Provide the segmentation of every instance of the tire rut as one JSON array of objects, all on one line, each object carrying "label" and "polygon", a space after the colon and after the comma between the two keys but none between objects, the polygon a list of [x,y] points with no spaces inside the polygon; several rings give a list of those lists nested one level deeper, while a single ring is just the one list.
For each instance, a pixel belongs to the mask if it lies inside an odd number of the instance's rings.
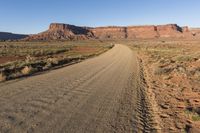
[{"label": "tire rut", "polygon": [[161,131],[160,124],[161,123],[158,123],[156,116],[157,115],[154,110],[152,104],[153,103],[151,100],[147,91],[147,84],[145,79],[144,74],[142,63],[142,62],[138,57],[137,62],[138,66],[136,75],[138,75],[134,77],[137,77],[137,80],[135,80],[136,84],[137,92],[137,114],[136,118],[137,120],[135,125],[137,126],[137,131],[135,132],[152,133],[158,133]]}]

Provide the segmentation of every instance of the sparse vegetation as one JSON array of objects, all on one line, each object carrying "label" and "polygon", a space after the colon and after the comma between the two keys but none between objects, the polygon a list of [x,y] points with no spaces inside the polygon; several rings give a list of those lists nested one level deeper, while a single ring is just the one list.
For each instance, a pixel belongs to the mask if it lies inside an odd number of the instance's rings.
[{"label": "sparse vegetation", "polygon": [[192,117],[192,120],[195,121],[200,121],[200,115],[196,114],[195,113]]},{"label": "sparse vegetation", "polygon": [[154,74],[156,75],[160,75],[167,74],[173,70],[172,68],[168,68],[159,66],[155,66],[157,67],[154,67]]},{"label": "sparse vegetation", "polygon": [[193,121],[200,121],[200,116],[197,112],[188,110],[185,111],[186,116],[192,120]]},{"label": "sparse vegetation", "polygon": [[181,62],[185,62],[186,61],[187,62],[195,60],[194,59],[194,57],[190,55],[180,55],[176,57],[176,61]]},{"label": "sparse vegetation", "polygon": [[2,73],[0,76],[0,81],[3,81],[23,76],[30,75],[36,72],[41,71],[47,70],[57,66],[61,66],[65,64],[67,64],[71,62],[77,62],[88,58],[94,56],[98,55],[113,47],[114,46],[109,43],[97,41],[78,41],[74,42],[1,42],[0,45],[0,72]]},{"label": "sparse vegetation", "polygon": [[[200,40],[165,40],[165,41],[157,39],[158,40],[143,40],[126,42],[133,50],[137,52],[139,56],[142,60],[144,64],[143,64],[146,71],[147,79],[149,86],[155,94],[155,98],[159,105],[167,105],[171,108],[163,108],[163,106],[160,106],[161,113],[165,114],[169,114],[169,118],[162,118],[164,125],[165,129],[169,130],[172,129],[176,132],[190,128],[200,127],[200,110],[199,112],[200,100],[200,66]],[[175,127],[173,123],[177,123]],[[186,108],[190,107],[189,110]]]}]

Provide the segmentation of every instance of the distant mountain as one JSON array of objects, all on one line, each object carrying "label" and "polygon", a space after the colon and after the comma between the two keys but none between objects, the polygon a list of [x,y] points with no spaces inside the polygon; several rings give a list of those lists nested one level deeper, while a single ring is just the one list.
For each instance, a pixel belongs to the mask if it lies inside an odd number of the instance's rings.
[{"label": "distant mountain", "polygon": [[16,34],[5,32],[0,32],[0,40],[13,40],[22,39],[28,37],[28,35],[20,34]]}]

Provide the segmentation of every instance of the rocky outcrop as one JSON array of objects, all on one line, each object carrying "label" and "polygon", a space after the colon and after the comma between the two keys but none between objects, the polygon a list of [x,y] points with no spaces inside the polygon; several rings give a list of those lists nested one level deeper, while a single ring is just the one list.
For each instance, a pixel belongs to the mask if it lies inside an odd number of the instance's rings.
[{"label": "rocky outcrop", "polygon": [[66,24],[56,23],[52,23],[47,31],[34,35],[28,37],[24,40],[75,40],[92,39],[96,38],[97,39],[126,39],[147,38],[182,38],[190,36],[192,36],[192,34],[189,29],[188,27],[181,27],[176,24],[161,25],[155,26],[154,25],[148,26],[135,26],[121,27],[117,26],[103,27],[98,27],[94,28],[88,27],[82,27]]}]

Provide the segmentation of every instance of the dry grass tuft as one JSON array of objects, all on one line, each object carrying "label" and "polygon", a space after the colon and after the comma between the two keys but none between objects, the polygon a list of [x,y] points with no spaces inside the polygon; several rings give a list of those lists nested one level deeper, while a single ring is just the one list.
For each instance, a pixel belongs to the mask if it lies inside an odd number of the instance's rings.
[{"label": "dry grass tuft", "polygon": [[30,66],[25,66],[21,71],[23,75],[29,75],[33,73],[34,71],[34,69]]},{"label": "dry grass tuft", "polygon": [[6,80],[6,76],[2,73],[0,73],[0,82],[5,81]]}]

